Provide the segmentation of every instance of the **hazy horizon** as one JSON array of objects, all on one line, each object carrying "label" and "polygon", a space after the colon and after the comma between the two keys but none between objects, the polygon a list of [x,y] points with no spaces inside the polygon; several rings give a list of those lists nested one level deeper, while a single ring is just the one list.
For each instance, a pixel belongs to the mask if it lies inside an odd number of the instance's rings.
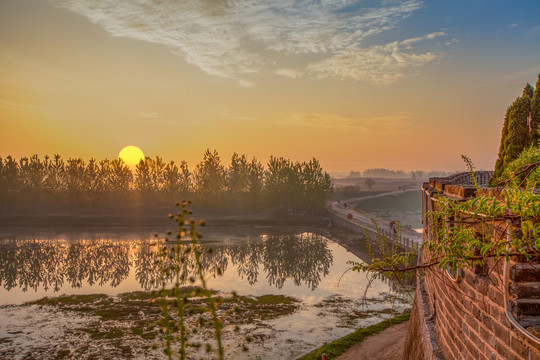
[{"label": "hazy horizon", "polygon": [[334,175],[369,169],[467,171],[460,155],[470,156],[477,169],[492,169],[496,160],[505,110],[528,82],[534,85],[540,72],[540,3],[530,0],[516,4],[505,1],[458,1],[434,3],[420,0],[263,2],[252,0],[229,2],[187,1],[162,1],[158,7],[150,1],[31,0],[25,1],[7,0],[0,3],[0,157],[61,154],[65,158],[116,158],[123,147],[135,144],[148,156],[176,162],[186,160],[192,169],[208,148],[218,150],[223,164],[228,164],[234,152],[259,159],[264,165],[272,154],[302,162],[317,158],[325,170]]}]

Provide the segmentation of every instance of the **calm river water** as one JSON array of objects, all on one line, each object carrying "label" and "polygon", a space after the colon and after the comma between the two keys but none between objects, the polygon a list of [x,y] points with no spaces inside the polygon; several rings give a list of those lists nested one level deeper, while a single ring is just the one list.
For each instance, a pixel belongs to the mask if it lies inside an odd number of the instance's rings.
[{"label": "calm river water", "polygon": [[[302,305],[295,313],[267,321],[267,332],[273,333],[261,348],[254,348],[239,358],[265,358],[270,353],[285,358],[301,355],[322,344],[343,336],[360,327],[375,323],[387,317],[391,305],[389,284],[379,280],[373,282],[367,291],[368,307],[361,301],[368,282],[365,275],[349,271],[348,261],[361,261],[358,257],[320,232],[296,228],[262,228],[245,226],[232,228],[203,228],[202,246],[212,247],[212,253],[204,252],[203,266],[209,277],[209,288],[226,292],[236,291],[240,295],[284,294],[300,300]],[[18,304],[48,296],[98,293],[113,294],[152,289],[159,275],[151,255],[155,250],[153,232],[138,232],[80,233],[50,233],[0,238],[0,305]],[[211,276],[219,266],[224,274],[218,277]],[[407,300],[396,306],[402,309],[410,306]]]}]

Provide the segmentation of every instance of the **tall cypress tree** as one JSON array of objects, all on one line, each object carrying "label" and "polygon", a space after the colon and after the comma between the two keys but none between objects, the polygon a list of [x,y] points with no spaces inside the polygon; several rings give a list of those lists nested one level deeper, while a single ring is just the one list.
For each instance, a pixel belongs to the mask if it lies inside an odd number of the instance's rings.
[{"label": "tall cypress tree", "polygon": [[536,88],[534,91],[531,102],[530,107],[531,116],[530,120],[531,136],[531,141],[534,146],[540,146],[540,132],[539,134],[540,128],[540,73],[538,79],[536,83]]},{"label": "tall cypress tree", "polygon": [[522,95],[522,97],[527,97],[530,99],[532,99],[534,92],[535,89],[528,83],[527,84],[523,90]]},{"label": "tall cypress tree", "polygon": [[516,99],[512,105],[507,110],[504,122],[498,158],[496,162],[494,176],[497,177],[501,175],[507,165],[519,156],[519,154],[531,144],[531,136],[529,128],[529,117],[531,113],[531,99],[534,93],[534,89],[528,82],[522,93],[522,96]]},{"label": "tall cypress tree", "polygon": [[508,136],[508,129],[509,117],[511,106],[509,106],[506,111],[504,120],[502,133],[498,155],[498,159],[496,160],[495,169],[493,176],[498,178],[502,174],[504,167],[504,163],[503,158],[506,151],[507,142]]},{"label": "tall cypress tree", "polygon": [[508,144],[503,158],[505,166],[513,160],[517,158],[522,151],[530,145],[530,134],[528,121],[530,113],[530,98],[527,96],[523,96],[517,99],[512,106],[509,114],[508,131]]}]

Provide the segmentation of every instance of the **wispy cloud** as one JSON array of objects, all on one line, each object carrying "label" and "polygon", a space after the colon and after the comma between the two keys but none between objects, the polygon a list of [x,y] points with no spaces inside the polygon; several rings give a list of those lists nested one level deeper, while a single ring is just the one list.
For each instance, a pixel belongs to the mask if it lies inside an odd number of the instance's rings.
[{"label": "wispy cloud", "polygon": [[368,133],[382,133],[387,134],[402,130],[410,125],[412,114],[399,112],[391,115],[367,118],[350,118],[337,115],[320,113],[299,113],[290,115],[283,118],[280,123],[288,125],[312,127],[343,128],[355,128],[355,132],[359,130]]},{"label": "wispy cloud", "polygon": [[228,120],[239,121],[249,121],[249,122],[258,120],[258,118],[256,117],[250,116],[246,116],[238,115],[227,113],[222,113],[221,116],[226,119]]},{"label": "wispy cloud", "polygon": [[303,74],[303,72],[302,71],[290,68],[283,68],[275,71],[275,74],[293,79],[301,77]]},{"label": "wispy cloud", "polygon": [[320,77],[332,77],[344,79],[363,80],[373,83],[385,84],[389,84],[398,80],[403,77],[404,70],[413,68],[417,68],[428,62],[435,60],[439,55],[432,52],[427,52],[419,54],[410,51],[414,43],[439,36],[445,35],[442,33],[434,33],[421,37],[413,38],[398,42],[394,42],[384,45],[377,45],[362,49],[348,49],[341,52],[330,58],[308,66],[308,71]]},{"label": "wispy cloud", "polygon": [[140,112],[139,114],[138,112],[138,117],[142,119],[156,119],[160,117],[161,116],[157,113],[153,112]]},{"label": "wispy cloud", "polygon": [[[339,2],[331,0],[275,1],[253,0],[200,0],[194,1],[158,0],[50,0],[84,16],[102,27],[113,36],[132,38],[164,45],[208,74],[236,80],[243,86],[251,86],[250,74],[267,71],[292,78],[308,76],[346,78],[356,80],[378,81],[377,77],[382,75],[384,84],[399,79],[408,68],[417,67],[437,57],[434,52],[414,53],[413,44],[419,41],[430,41],[441,33],[434,33],[407,40],[398,40],[377,46],[363,47],[362,43],[366,38],[394,28],[402,20],[410,16],[424,5],[420,0],[409,0],[401,2],[382,0],[379,6],[369,8],[361,0],[344,0]],[[354,71],[352,67],[360,64],[364,70]]]}]

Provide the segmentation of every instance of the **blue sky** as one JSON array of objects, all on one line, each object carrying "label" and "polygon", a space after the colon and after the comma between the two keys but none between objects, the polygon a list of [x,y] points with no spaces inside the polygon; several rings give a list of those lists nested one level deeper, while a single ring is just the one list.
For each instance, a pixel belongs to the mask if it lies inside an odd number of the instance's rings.
[{"label": "blue sky", "polygon": [[266,161],[271,154],[303,161],[316,156],[328,170],[336,173],[375,167],[410,170],[419,169],[463,169],[460,154],[469,155],[479,168],[491,168],[496,158],[505,109],[529,82],[534,85],[540,70],[540,1],[353,1],[270,1],[252,0],[222,1],[184,1],[4,0],[0,5],[0,120],[3,136],[0,146],[0,156],[60,153],[65,156],[112,158],[126,145],[138,145],[148,156],[160,155],[166,159],[196,163],[206,148],[217,148],[226,163],[234,151]]}]

